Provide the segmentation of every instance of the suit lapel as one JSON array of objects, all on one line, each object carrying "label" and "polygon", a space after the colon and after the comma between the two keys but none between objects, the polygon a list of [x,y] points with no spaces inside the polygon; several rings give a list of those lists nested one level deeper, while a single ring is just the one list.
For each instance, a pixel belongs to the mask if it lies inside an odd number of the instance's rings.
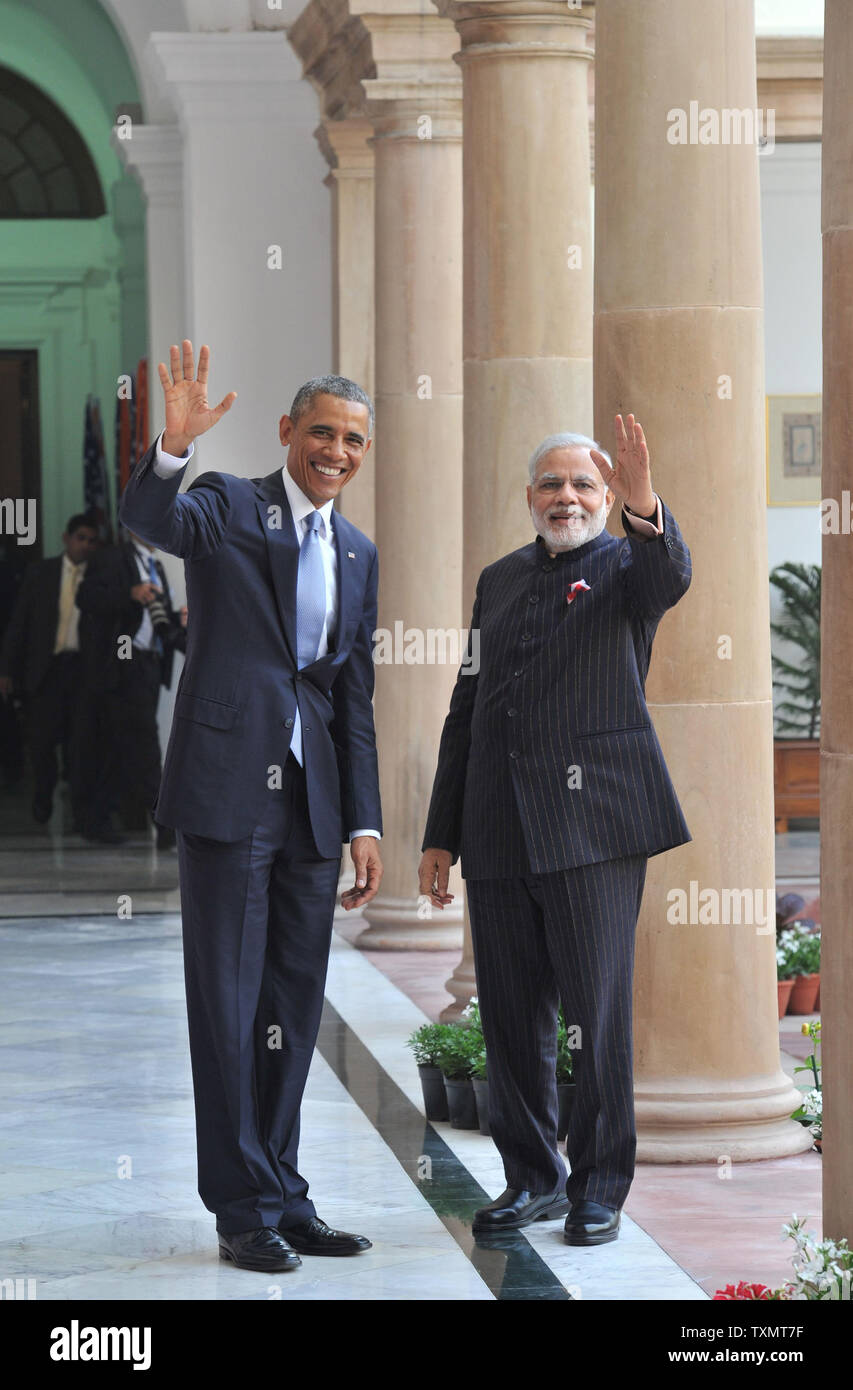
[{"label": "suit lapel", "polygon": [[334,651],[339,651],[353,613],[356,587],[353,583],[352,567],[357,561],[358,550],[356,545],[354,528],[339,514],[333,509],[333,523],[337,560],[338,612]]},{"label": "suit lapel", "polygon": [[256,507],[265,538],[276,600],[282,624],[294,663],[298,665],[296,629],[296,601],[299,549],[296,538],[293,519],[281,476],[281,470],[277,469],[257,485]]}]

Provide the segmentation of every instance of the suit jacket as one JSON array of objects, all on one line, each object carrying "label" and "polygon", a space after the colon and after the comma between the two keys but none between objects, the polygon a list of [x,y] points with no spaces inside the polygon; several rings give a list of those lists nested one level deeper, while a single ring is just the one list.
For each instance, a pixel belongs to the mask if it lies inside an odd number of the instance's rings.
[{"label": "suit jacket", "polygon": [[[479,672],[460,670],[444,726],[423,846],[449,850],[468,879],[550,872],[643,852],[652,855],[691,840],[646,705],[644,689],[654,634],[661,617],[687,591],[691,576],[691,558],[672,514],[663,506],[663,536],[642,540],[623,522],[627,540],[607,533],[551,560],[540,537],[489,566],[479,576],[471,628],[479,631]],[[581,578],[591,587],[567,603],[570,585]]]},{"label": "suit jacket", "polygon": [[247,836],[258,822],[268,791],[270,768],[285,765],[297,707],[300,713],[310,819],[319,854],[334,859],[352,830],[368,827],[382,829],[372,701],[374,678],[372,639],[376,624],[378,572],[376,546],[342,516],[334,514],[338,583],[338,620],[332,650],[299,671],[296,640],[296,590],[299,549],[280,469],[258,480],[216,472],[203,473],[183,495],[178,492],[184,469],[167,480],[154,474],[155,444],[139,463],[123,494],[119,515],[133,532],[186,561],[189,618],[186,662],[181,675],[156,814],[159,823],[214,839],[232,841]]},{"label": "suit jacket", "polygon": [[4,638],[0,660],[0,674],[10,676],[20,690],[32,695],[43,680],[53,655],[56,640],[63,556],[59,555],[30,565],[26,570]]},{"label": "suit jacket", "polygon": [[[90,689],[97,692],[116,688],[128,663],[119,658],[118,640],[120,636],[136,636],[143,619],[146,606],[131,597],[130,590],[141,582],[135,549],[131,543],[123,541],[96,553],[87,565],[86,573],[78,589],[76,601],[81,612],[79,638],[83,661],[83,679]],[[172,631],[161,656],[161,684],[168,688],[171,680],[175,649],[185,650],[186,634],[172,605],[167,578],[161,562],[155,561],[163,594],[162,601],[171,622]]]}]

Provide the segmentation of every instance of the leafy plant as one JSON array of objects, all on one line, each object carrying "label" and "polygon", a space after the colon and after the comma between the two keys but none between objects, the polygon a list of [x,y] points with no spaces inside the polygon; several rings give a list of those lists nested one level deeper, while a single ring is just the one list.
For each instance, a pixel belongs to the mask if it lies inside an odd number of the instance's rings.
[{"label": "leafy plant", "polygon": [[781,930],[777,938],[776,958],[777,962],[777,979],[782,980],[792,979],[798,976],[818,973],[820,969],[820,933],[811,931],[806,923],[796,921]]},{"label": "leafy plant", "polygon": [[423,1025],[414,1032],[407,1041],[406,1045],[413,1051],[417,1066],[438,1066],[437,1058],[446,1025],[435,1023],[428,1023]]},{"label": "leafy plant", "polygon": [[568,1045],[568,1030],[563,1009],[561,1004],[558,1015],[556,1067],[556,1076],[557,1084],[566,1084],[571,1082],[573,1077],[573,1068],[572,1055]]},{"label": "leafy plant", "polygon": [[443,1025],[444,1031],[438,1047],[437,1056],[437,1063],[447,1080],[463,1080],[471,1077],[474,1064],[482,1049],[482,1041],[473,1030],[459,1024]]},{"label": "leafy plant", "polygon": [[853,1252],[844,1238],[837,1241],[826,1239],[819,1241],[806,1229],[806,1222],[795,1214],[781,1229],[794,1240],[796,1247],[793,1257],[794,1279],[785,1285],[785,1297],[792,1300],[827,1301],[850,1300],[853,1277]]},{"label": "leafy plant", "polygon": [[485,1048],[483,1047],[475,1056],[471,1064],[471,1075],[474,1080],[487,1080],[487,1062]]},{"label": "leafy plant", "polygon": [[818,738],[820,726],[820,634],[821,566],[787,562],[770,572],[770,582],[781,593],[782,620],[770,624],[771,632],[800,649],[803,657],[795,663],[772,654],[773,670],[779,678],[772,681],[784,697],[777,702],[775,716],[777,733],[794,737]]},{"label": "leafy plant", "polygon": [[810,1072],[815,1085],[804,1094],[800,1106],[793,1112],[791,1117],[809,1128],[814,1139],[822,1141],[822,1095],[821,1066],[817,1055],[821,1040],[821,1024],[819,1020],[803,1024],[801,1032],[812,1039],[813,1047],[812,1055],[807,1060],[805,1065],[796,1067],[795,1072]]}]

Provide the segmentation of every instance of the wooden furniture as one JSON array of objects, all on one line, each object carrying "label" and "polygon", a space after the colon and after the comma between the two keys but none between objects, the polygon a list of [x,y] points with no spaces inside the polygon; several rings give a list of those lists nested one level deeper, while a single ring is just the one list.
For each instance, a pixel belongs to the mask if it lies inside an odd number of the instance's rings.
[{"label": "wooden furniture", "polygon": [[819,739],[784,739],[776,738],[774,742],[774,780],[776,833],[788,832],[788,817],[819,817]]}]

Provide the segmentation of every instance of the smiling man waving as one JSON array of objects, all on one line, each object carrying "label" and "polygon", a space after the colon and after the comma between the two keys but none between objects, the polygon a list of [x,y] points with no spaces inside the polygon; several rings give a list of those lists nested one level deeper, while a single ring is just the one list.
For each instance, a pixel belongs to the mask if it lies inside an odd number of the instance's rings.
[{"label": "smiling man waving", "polygon": [[201,347],[196,375],[192,345],[187,339],[159,369],[165,400],[166,429],[139,464],[121,499],[121,519],[135,534],[186,561],[188,609],[187,647],[157,807],[157,821],[177,830],[187,1002],[195,1098],[200,1196],[216,1217],[221,1258],[246,1269],[280,1271],[298,1267],[301,1255],[351,1255],[371,1247],[368,1239],[332,1229],[318,1218],[297,1164],[300,1107],[322,1009],[342,842],[349,839],[357,881],[341,898],[346,909],[358,907],[375,896],[382,874],[377,841],[382,829],[372,704],[378,572],[375,545],[333,509],[334,500],[355,476],[372,441],[373,405],[361,387],[339,375],[316,378],[301,386],[278,428],[287,463],[260,479],[204,472],[183,495],[178,489],[196,437],[213,427],[234,403],[232,391],[213,409],[207,402],[209,349]]}]

